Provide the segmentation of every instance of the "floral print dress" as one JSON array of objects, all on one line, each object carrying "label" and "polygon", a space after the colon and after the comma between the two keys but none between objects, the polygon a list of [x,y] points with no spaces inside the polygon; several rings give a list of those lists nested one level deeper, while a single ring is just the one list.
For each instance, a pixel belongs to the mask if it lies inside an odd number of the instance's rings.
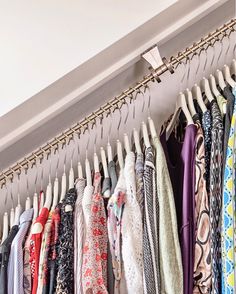
[{"label": "floral print dress", "polygon": [[102,195],[101,194],[101,174],[98,172],[96,172],[94,178],[94,193],[92,197],[91,208],[91,214],[89,218],[84,247],[83,252],[82,278],[83,288],[83,293],[86,294],[90,293],[97,294],[108,294],[107,285],[107,252],[108,240],[107,225],[105,209]]}]

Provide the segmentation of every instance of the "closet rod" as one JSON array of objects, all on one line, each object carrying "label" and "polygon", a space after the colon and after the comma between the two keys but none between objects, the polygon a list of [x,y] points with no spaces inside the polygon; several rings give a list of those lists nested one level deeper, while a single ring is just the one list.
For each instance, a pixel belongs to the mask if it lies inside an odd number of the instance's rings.
[{"label": "closet rod", "polygon": [[127,98],[131,101],[136,98],[134,93],[139,93],[140,89],[148,85],[147,83],[157,81],[161,83],[160,76],[168,70],[172,73],[184,61],[186,62],[196,55],[200,55],[202,51],[207,51],[208,47],[213,47],[216,42],[221,42],[223,38],[230,36],[231,33],[235,31],[236,19],[232,19],[232,20],[224,24],[213,32],[202,38],[197,42],[193,43],[193,45],[180,52],[176,56],[172,56],[167,62],[166,58],[163,58],[163,64],[152,72],[145,76],[136,85],[131,87],[112,99],[108,102],[73,126],[62,133],[29,155],[6,170],[0,172],[0,184],[2,188],[6,184],[7,180],[13,181],[14,176],[15,174],[19,175],[23,169],[26,171],[31,167],[36,164],[37,160],[42,160],[45,156],[47,157],[52,151],[56,151],[60,145],[68,144],[75,134],[79,135],[87,130],[90,124],[94,125],[97,118],[103,119],[104,115],[108,116],[117,109],[120,108],[127,103]]}]

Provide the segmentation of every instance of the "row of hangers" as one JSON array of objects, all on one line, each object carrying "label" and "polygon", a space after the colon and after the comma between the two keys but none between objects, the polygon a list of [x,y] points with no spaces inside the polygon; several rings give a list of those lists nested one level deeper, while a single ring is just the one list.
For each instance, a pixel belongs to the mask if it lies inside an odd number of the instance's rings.
[{"label": "row of hangers", "polygon": [[[64,163],[64,169],[60,182],[57,175],[57,173],[53,184],[51,181],[51,176],[49,176],[49,181],[47,185],[46,192],[40,191],[40,201],[37,193],[35,192],[33,196],[33,205],[31,205],[31,198],[28,196],[25,203],[25,210],[30,209],[32,206],[34,211],[33,217],[33,221],[35,220],[43,207],[47,208],[49,211],[53,211],[57,204],[62,201],[65,197],[67,190],[74,187],[75,177],[71,158],[71,164],[68,176],[67,176]],[[19,225],[20,216],[23,211],[23,209],[18,199],[18,204],[15,209],[13,207],[10,212],[10,225],[9,220],[8,212],[5,212],[3,218],[3,231],[1,241],[2,244],[7,237],[12,226]],[[108,142],[106,148],[100,146],[100,154],[104,177],[105,178],[109,177],[108,165],[113,159],[113,150],[108,137]],[[144,121],[141,123],[142,137],[146,148],[151,146],[149,135],[149,130],[152,137],[153,138],[157,136],[156,128],[153,121],[149,115],[148,120],[148,127]],[[79,161],[77,166],[78,172],[78,178],[85,178],[87,186],[91,186],[93,185],[91,164],[87,156],[87,152],[86,150],[85,167],[85,175],[84,173],[81,161]],[[116,153],[120,170],[124,168],[123,143],[118,139],[116,143]],[[132,133],[135,150],[137,154],[142,153],[142,147],[141,147],[139,131],[134,128]],[[95,150],[93,157],[93,171],[95,173],[100,171],[100,163],[97,152]],[[126,154],[132,150],[128,134],[126,132],[123,137],[124,147]],[[40,223],[34,223],[32,229],[32,233],[41,233],[43,228]],[[104,197],[110,197],[110,192],[106,191]],[[59,181],[60,183],[61,192],[59,196]],[[68,206],[66,209],[68,211],[73,208]],[[118,129],[120,126],[120,121],[119,123]],[[67,179],[69,185],[67,186]],[[121,118],[121,112],[120,114],[120,120]],[[127,122],[127,116],[125,120]],[[36,192],[36,185],[35,190]]]},{"label": "row of hangers", "polygon": [[[209,102],[216,98],[220,93],[217,88],[217,81],[220,88],[223,90],[226,85],[226,81],[231,87],[236,87],[236,83],[231,77],[232,74],[236,75],[236,60],[232,60],[231,68],[225,64],[222,71],[217,68],[215,75],[210,75],[208,79],[204,77],[201,81],[201,85],[194,84],[191,92],[187,87],[186,92],[180,92],[177,98],[175,111],[173,116],[166,129],[166,136],[169,137],[172,132],[181,110],[182,110],[186,118],[188,124],[193,124],[193,116],[196,112],[192,99],[196,99],[203,113],[207,110],[202,94],[204,91]],[[68,177],[69,184],[67,188],[67,177],[64,163],[64,170],[60,182],[61,192],[59,198],[59,180],[56,173],[55,181],[52,184],[50,175],[45,194],[41,191],[40,200],[36,191],[33,196],[33,205],[31,205],[31,198],[27,197],[25,204],[25,211],[33,206],[34,212],[33,219],[34,221],[43,207],[53,211],[58,202],[62,202],[66,194],[67,190],[74,187],[74,172],[71,159],[71,164]],[[9,222],[9,217],[7,212],[4,213],[3,220],[3,230],[1,242],[3,242],[7,238],[10,228],[15,225],[19,225],[19,220],[23,209],[19,201],[18,200],[18,205],[10,211],[10,225]],[[108,163],[113,160],[113,151],[109,141],[109,135],[106,148],[100,147],[100,153],[104,176],[109,178]],[[153,140],[157,135],[156,129],[153,121],[149,115],[148,120],[148,128],[145,122],[141,122],[141,126],[143,141],[146,148],[150,146],[149,131]],[[85,176],[84,174],[81,161],[78,162],[78,178],[86,178],[86,182],[88,186],[92,186],[92,175],[90,163],[86,151],[85,166]],[[117,139],[116,146],[116,150],[119,167],[120,169],[124,169],[124,162],[122,142]],[[137,154],[143,153],[140,142],[139,132],[135,129],[133,129],[133,138],[135,150]],[[132,150],[127,133],[125,133],[123,138],[125,151],[128,153]],[[94,172],[99,172],[99,160],[96,151],[94,153],[93,160]],[[42,229],[40,224],[37,223],[33,225],[32,232],[37,233],[41,233]],[[106,197],[110,196],[109,190],[105,196]],[[73,208],[69,207],[66,209],[69,210]]]},{"label": "row of hangers", "polygon": [[219,86],[222,91],[226,87],[226,83],[230,85],[232,88],[236,87],[236,82],[232,79],[231,75],[236,75],[236,61],[234,58],[231,63],[231,67],[225,64],[222,71],[218,69],[216,70],[215,75],[211,74],[208,79],[204,76],[199,85],[195,83],[191,91],[187,88],[185,92],[180,92],[177,98],[175,110],[171,120],[168,125],[166,129],[166,138],[168,139],[173,130],[180,113],[181,109],[186,119],[188,125],[193,123],[193,117],[196,113],[195,107],[193,102],[195,98],[202,112],[205,113],[207,110],[206,104],[205,104],[202,93],[205,93],[207,100],[210,102],[217,97],[221,95],[217,87],[217,81]]}]

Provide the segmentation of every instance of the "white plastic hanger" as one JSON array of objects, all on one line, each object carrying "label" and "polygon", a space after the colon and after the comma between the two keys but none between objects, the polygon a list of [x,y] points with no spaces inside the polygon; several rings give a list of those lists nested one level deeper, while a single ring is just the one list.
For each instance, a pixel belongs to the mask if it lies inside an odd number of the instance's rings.
[{"label": "white plastic hanger", "polygon": [[79,179],[83,179],[83,170],[82,166],[80,162],[78,162],[78,177]]},{"label": "white plastic hanger", "polygon": [[52,202],[52,187],[51,180],[49,180],[49,182],[47,186],[46,193],[46,197],[44,205],[44,207],[48,209],[49,210],[50,210]]},{"label": "white plastic hanger", "polygon": [[96,153],[94,153],[94,169],[95,173],[99,172],[99,162],[98,157]]},{"label": "white plastic hanger", "polygon": [[69,173],[69,189],[73,188],[74,186],[74,172],[72,164],[72,159],[71,161],[71,165]]},{"label": "white plastic hanger", "polygon": [[21,214],[22,208],[20,204],[18,204],[15,209],[15,212],[14,225],[19,225],[20,216]]},{"label": "white plastic hanger", "polygon": [[45,195],[43,190],[41,190],[40,195],[40,199],[39,204],[40,202],[39,209],[39,214],[40,212],[43,207],[45,200]]},{"label": "white plastic hanger", "polygon": [[111,162],[113,159],[112,148],[109,142],[108,141],[107,148],[108,162]]},{"label": "white plastic hanger", "polygon": [[117,142],[117,151],[118,161],[120,169],[123,169],[124,167],[123,153],[122,149],[122,145],[120,141],[118,139]]},{"label": "white plastic hanger", "polygon": [[188,107],[192,117],[197,113],[194,105],[193,100],[192,92],[187,88],[186,91],[186,98]]},{"label": "white plastic hanger", "polygon": [[231,63],[231,65],[230,70],[232,76],[233,74],[236,75],[236,61],[234,58]]},{"label": "white plastic hanger", "polygon": [[151,117],[148,117],[149,128],[151,135],[152,139],[156,138],[157,136],[157,134],[155,126],[153,120],[152,121]]},{"label": "white plastic hanger", "polygon": [[134,128],[133,130],[133,134],[135,146],[136,152],[138,154],[142,154],[142,152],[140,142],[139,135],[138,131]]},{"label": "white plastic hanger", "polygon": [[204,91],[209,102],[213,101],[214,99],[213,94],[212,96],[212,91],[211,91],[208,79],[207,80],[204,76],[201,82],[203,90]]},{"label": "white plastic hanger", "polygon": [[2,244],[8,236],[9,230],[9,225],[8,214],[9,213],[5,212],[3,218],[3,232],[2,236],[1,243]]},{"label": "white plastic hanger", "polygon": [[146,122],[142,122],[141,125],[142,131],[144,142],[146,148],[151,147],[150,140],[149,141],[149,136],[146,124],[144,123]]},{"label": "white plastic hanger", "polygon": [[86,178],[87,186],[92,186],[92,180],[91,171],[90,164],[88,158],[86,158],[85,161],[85,166]]},{"label": "white plastic hanger", "polygon": [[232,88],[236,87],[236,83],[232,78],[230,73],[230,69],[228,65],[225,64],[223,68],[223,71],[224,77],[226,81]]},{"label": "white plastic hanger", "polygon": [[224,79],[223,73],[218,69],[216,71],[216,78],[221,89],[222,91],[226,86]]},{"label": "white plastic hanger", "polygon": [[31,201],[30,197],[27,197],[25,204],[25,210],[27,210],[31,208]]},{"label": "white plastic hanger", "polygon": [[126,153],[127,155],[131,150],[129,140],[127,133],[125,133],[124,136],[124,145]]},{"label": "white plastic hanger", "polygon": [[54,181],[53,190],[53,202],[51,207],[51,211],[53,211],[58,203],[59,191],[59,182],[57,176]]},{"label": "white plastic hanger", "polygon": [[209,78],[209,82],[210,82],[211,89],[215,97],[217,97],[221,95],[217,88],[215,77],[211,74]]},{"label": "white plastic hanger", "polygon": [[175,122],[179,115],[180,111],[181,110],[182,110],[186,118],[187,122],[188,125],[193,124],[193,120],[190,113],[188,108],[187,105],[185,96],[181,91],[177,97],[176,106],[175,112],[171,120],[166,129],[166,139],[168,139],[173,130],[175,123]]},{"label": "white plastic hanger", "polygon": [[35,220],[37,218],[38,214],[39,207],[38,206],[38,196],[36,192],[35,191],[33,198],[33,211],[34,209],[33,216],[33,220]]},{"label": "white plastic hanger", "polygon": [[107,164],[106,156],[105,151],[103,147],[100,148],[101,152],[101,156],[103,169],[104,174],[104,178],[108,178],[109,176],[109,174]]},{"label": "white plastic hanger", "polygon": [[10,215],[10,228],[12,228],[14,224],[15,218],[15,213],[14,208],[11,208]]},{"label": "white plastic hanger", "polygon": [[192,89],[192,92],[195,99],[197,100],[198,104],[200,107],[203,113],[205,113],[207,110],[206,106],[203,100],[202,93],[200,87],[196,84],[195,84]]},{"label": "white plastic hanger", "polygon": [[61,181],[61,189],[60,202],[63,202],[61,201],[65,198],[66,192],[66,178],[65,167],[65,163],[64,165],[64,170]]}]

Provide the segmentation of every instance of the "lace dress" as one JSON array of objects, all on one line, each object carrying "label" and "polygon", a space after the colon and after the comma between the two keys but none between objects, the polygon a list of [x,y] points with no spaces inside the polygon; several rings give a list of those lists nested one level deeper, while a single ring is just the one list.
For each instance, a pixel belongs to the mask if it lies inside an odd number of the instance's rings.
[{"label": "lace dress", "polygon": [[133,152],[129,152],[126,156],[125,162],[124,173],[126,184],[127,191],[126,196],[126,201],[123,214],[122,221],[123,222],[121,230],[122,232],[122,254],[124,265],[124,273],[126,282],[127,292],[129,294],[139,294],[143,293],[143,248],[142,237],[143,233],[142,224],[142,217],[139,204],[136,198],[136,190],[135,167],[135,156]]}]

